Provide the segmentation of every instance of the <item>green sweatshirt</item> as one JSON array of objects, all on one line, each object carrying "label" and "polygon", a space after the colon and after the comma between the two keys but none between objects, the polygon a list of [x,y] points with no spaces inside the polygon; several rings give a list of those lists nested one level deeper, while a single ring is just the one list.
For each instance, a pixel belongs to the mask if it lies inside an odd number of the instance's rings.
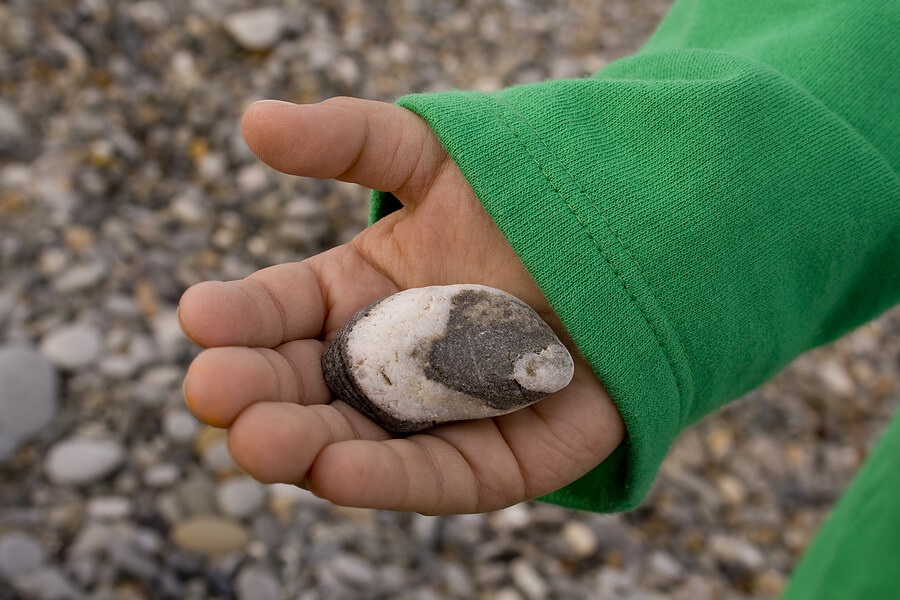
[{"label": "green sweatshirt", "polygon": [[[569,507],[615,512],[635,507],[645,495],[668,448],[683,428],[771,377],[799,353],[835,338],[900,302],[900,2],[820,0],[679,0],[644,48],[637,55],[612,63],[591,78],[542,82],[491,93],[457,91],[404,97],[399,102],[429,123],[531,273],[618,406],[629,432],[625,444],[592,472],[546,499]],[[398,207],[394,198],[376,192],[372,208],[373,220]],[[893,483],[900,489],[900,465],[895,465]]]}]

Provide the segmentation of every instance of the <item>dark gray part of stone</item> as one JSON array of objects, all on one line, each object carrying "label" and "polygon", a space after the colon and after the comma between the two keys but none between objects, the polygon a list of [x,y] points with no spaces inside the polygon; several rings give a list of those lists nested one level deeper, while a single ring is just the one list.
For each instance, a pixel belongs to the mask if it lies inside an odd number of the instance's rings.
[{"label": "dark gray part of stone", "polygon": [[395,433],[409,433],[427,428],[437,423],[399,419],[371,402],[353,377],[347,347],[349,338],[355,325],[384,300],[380,300],[355,313],[342,328],[323,354],[322,365],[325,381],[335,398],[342,400],[386,430]]},{"label": "dark gray part of stone", "polygon": [[528,353],[538,353],[553,345],[563,346],[548,324],[530,307],[520,300],[482,290],[465,289],[454,295],[445,334],[432,344],[424,371],[427,377],[447,387],[481,399],[488,406],[500,410],[513,409],[537,401],[548,394],[523,388],[514,378],[514,367],[517,360]]}]

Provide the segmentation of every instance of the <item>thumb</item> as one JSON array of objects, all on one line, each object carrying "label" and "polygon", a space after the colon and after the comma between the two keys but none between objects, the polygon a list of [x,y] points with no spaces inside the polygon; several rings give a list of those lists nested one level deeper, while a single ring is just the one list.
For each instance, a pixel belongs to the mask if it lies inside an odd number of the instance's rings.
[{"label": "thumb", "polygon": [[392,193],[405,203],[413,202],[424,194],[449,157],[428,125],[412,112],[392,104],[351,98],[333,98],[317,104],[302,105],[270,100],[256,102],[247,109],[241,123],[242,131],[249,148],[262,160],[274,168],[289,174],[320,178],[331,178],[355,183],[377,190]]}]

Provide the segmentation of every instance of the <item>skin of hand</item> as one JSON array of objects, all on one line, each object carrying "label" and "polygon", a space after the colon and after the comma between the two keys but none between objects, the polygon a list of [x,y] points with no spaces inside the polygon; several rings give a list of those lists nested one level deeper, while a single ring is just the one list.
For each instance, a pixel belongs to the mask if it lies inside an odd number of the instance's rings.
[{"label": "skin of hand", "polygon": [[[578,353],[542,293],[427,124],[411,112],[391,104],[348,98],[336,98],[306,106],[266,100],[251,105],[243,115],[242,130],[250,149],[268,165],[289,174],[346,181],[393,193],[404,206],[366,229],[348,243],[302,261],[269,267],[239,281],[200,283],[185,291],[178,309],[184,334],[204,349],[191,363],[183,384],[186,403],[199,421],[228,430],[229,449],[238,466],[260,481],[293,483],[337,504],[435,514],[467,513],[495,510],[554,491],[577,479],[606,458],[622,442],[625,431],[619,412],[585,360]],[[325,346],[354,312],[375,300],[407,288],[453,283],[479,283],[503,289],[526,301],[546,319],[570,348],[577,361],[573,381],[564,389],[527,408],[501,417],[441,425],[408,437],[395,438],[346,404],[330,396],[319,364]]]}]

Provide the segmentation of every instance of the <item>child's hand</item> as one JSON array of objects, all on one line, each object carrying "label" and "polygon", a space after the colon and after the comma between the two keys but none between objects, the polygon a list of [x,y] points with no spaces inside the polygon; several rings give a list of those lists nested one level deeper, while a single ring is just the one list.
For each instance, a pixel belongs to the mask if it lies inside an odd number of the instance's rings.
[{"label": "child's hand", "polygon": [[186,291],[178,310],[184,332],[205,349],[191,365],[184,383],[186,401],[199,420],[228,429],[232,456],[243,469],[263,482],[292,482],[338,504],[444,514],[493,510],[554,491],[581,476],[608,456],[625,436],[619,413],[587,363],[576,354],[575,378],[567,388],[527,408],[502,417],[445,425],[397,440],[344,403],[333,399],[324,383],[319,361],[325,345],[353,313],[374,300],[407,288],[450,283],[479,283],[505,289],[532,305],[566,341],[567,337],[545,298],[426,123],[412,113],[393,105],[339,97],[316,105],[301,106],[269,101],[252,105],[241,123],[249,146],[266,163],[289,174],[342,180],[393,193],[405,206],[359,234],[351,242],[304,261],[264,269],[242,281],[201,283]]}]

